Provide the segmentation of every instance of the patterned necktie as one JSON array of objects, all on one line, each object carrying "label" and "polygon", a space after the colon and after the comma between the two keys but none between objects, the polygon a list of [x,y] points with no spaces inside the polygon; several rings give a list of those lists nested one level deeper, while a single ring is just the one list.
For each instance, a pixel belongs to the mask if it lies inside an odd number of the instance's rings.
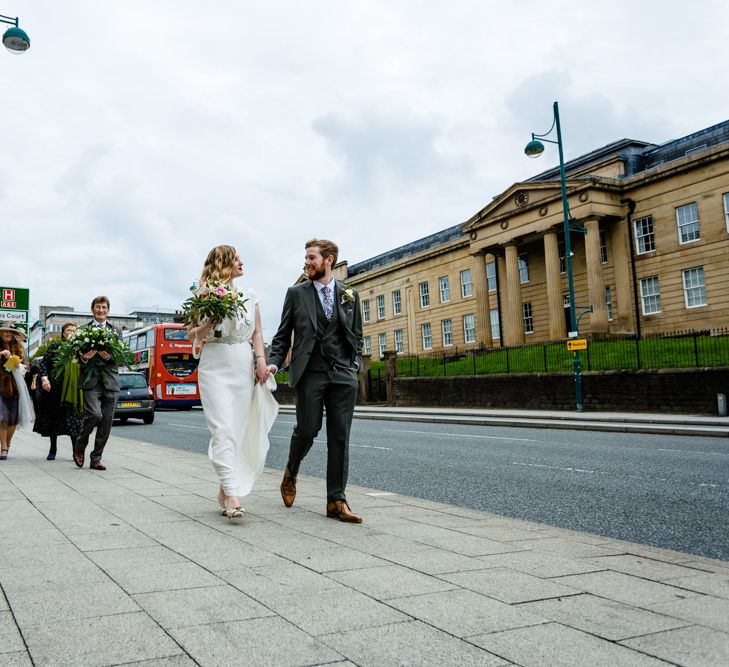
[{"label": "patterned necktie", "polygon": [[332,291],[328,285],[322,286],[322,302],[325,315],[327,320],[331,320],[333,312],[333,306]]}]

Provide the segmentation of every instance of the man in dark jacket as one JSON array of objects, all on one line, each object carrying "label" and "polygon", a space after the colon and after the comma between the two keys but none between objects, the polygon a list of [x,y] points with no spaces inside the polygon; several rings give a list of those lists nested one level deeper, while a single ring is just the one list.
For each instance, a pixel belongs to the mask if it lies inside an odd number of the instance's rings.
[{"label": "man in dark jacket", "polygon": [[[92,431],[96,428],[94,448],[90,456],[90,468],[96,470],[105,470],[106,466],[102,462],[102,455],[110,434],[119,389],[118,368],[107,351],[90,350],[80,355],[81,371],[81,385],[84,401],[84,421],[81,433],[75,443],[73,458],[78,467],[83,467],[86,448]],[[92,300],[91,307],[94,318],[87,326],[104,327],[116,332],[107,321],[110,305],[107,296],[97,296]],[[88,363],[97,353],[103,361],[100,371],[98,365]]]}]

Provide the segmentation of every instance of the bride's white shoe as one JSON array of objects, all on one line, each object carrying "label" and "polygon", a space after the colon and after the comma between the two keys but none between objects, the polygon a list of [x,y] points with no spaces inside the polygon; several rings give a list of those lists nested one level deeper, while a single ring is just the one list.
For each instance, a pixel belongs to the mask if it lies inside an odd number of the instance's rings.
[{"label": "bride's white shoe", "polygon": [[239,505],[231,506],[227,506],[227,498],[221,486],[218,492],[218,501],[220,508],[220,514],[227,517],[229,519],[242,518],[245,511]]}]

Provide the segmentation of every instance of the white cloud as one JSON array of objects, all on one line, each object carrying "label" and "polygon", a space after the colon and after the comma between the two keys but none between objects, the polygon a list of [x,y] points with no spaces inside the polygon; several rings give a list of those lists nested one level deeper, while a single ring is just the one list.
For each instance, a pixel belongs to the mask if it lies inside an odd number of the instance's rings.
[{"label": "white cloud", "polygon": [[464,220],[512,183],[554,165],[555,160],[526,161],[522,151],[531,131],[544,132],[551,122],[551,103],[559,99],[568,158],[622,137],[662,142],[726,119],[729,95],[710,64],[724,61],[728,12],[720,1],[618,1],[605,5],[551,0],[510,3],[469,0],[426,4],[412,0],[277,2],[221,0],[206,6],[186,0],[35,1],[14,7],[33,44],[22,58],[0,54],[4,92],[3,157],[0,167],[0,224],[14,236],[13,252],[3,251],[0,282],[30,287],[32,305],[67,304],[86,309],[93,294],[107,293],[117,313],[134,306],[178,307],[210,247],[223,242],[237,245],[247,265],[244,279],[260,294],[266,339],[274,332],[286,286],[299,274],[305,240],[313,236],[331,237],[341,245],[341,257],[353,263]]}]

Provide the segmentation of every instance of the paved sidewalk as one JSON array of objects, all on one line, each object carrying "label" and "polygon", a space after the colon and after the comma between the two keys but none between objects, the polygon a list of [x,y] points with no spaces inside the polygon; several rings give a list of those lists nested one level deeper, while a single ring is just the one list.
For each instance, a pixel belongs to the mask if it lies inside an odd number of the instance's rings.
[{"label": "paved sidewalk", "polygon": [[46,462],[47,439],[18,433],[8,461],[0,463],[0,665],[332,665],[606,665],[729,665],[729,563],[663,550],[363,488],[349,487],[351,506],[366,517],[361,527],[324,518],[324,481],[301,476],[295,507],[286,510],[279,496],[280,471],[266,470],[252,495],[245,499],[246,517],[236,524],[217,514],[215,477],[206,456],[112,436],[105,459],[107,472],[76,469],[64,437],[59,460]]}]

